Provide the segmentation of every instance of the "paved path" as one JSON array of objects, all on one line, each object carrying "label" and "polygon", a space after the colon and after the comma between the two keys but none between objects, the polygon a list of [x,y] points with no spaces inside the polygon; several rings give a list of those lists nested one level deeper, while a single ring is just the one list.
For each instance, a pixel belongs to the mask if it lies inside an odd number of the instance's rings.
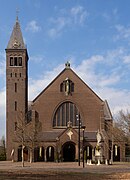
[{"label": "paved path", "polygon": [[53,163],[47,162],[41,162],[33,163],[25,162],[25,167],[22,168],[22,163],[20,162],[14,162],[14,163],[9,161],[5,161],[1,162],[0,160],[0,171],[10,171],[25,170],[29,172],[31,171],[35,172],[35,171],[39,172],[48,171],[52,171],[75,172],[81,172],[100,173],[120,173],[124,172],[130,173],[130,163],[116,163],[112,165],[86,165],[85,163],[85,168],[82,167],[82,162],[80,167],[79,165],[78,167],[78,163],[74,162],[70,163],[57,163],[51,162]]},{"label": "paved path", "polygon": [[88,180],[106,180],[110,179],[123,180],[130,180],[130,163],[121,163],[110,165],[86,165],[85,163],[85,168],[82,167],[82,162],[80,167],[77,162],[69,163],[55,163],[43,162],[31,163],[25,162],[25,167],[22,167],[22,163],[20,162],[15,162],[15,163],[7,161],[3,162],[0,161],[0,180],[7,179],[7,180],[14,179],[26,179],[28,180],[33,179],[38,180],[42,179],[51,180],[65,180],[63,179],[72,180],[83,180],[81,179]]}]

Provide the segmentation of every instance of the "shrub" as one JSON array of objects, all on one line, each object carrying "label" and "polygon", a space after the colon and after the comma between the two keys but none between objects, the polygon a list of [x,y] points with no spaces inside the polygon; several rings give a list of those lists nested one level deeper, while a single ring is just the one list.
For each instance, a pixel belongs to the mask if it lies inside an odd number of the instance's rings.
[{"label": "shrub", "polygon": [[0,153],[0,161],[5,161],[6,159],[6,155],[2,153],[1,155]]}]

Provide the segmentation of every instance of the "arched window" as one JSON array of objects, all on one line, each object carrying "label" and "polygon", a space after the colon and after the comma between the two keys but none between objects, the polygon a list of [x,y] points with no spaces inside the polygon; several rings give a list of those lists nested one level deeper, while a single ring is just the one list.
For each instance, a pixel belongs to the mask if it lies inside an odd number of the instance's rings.
[{"label": "arched window", "polygon": [[16,56],[14,57],[10,57],[10,66],[22,66],[22,57],[17,56],[19,57]]},{"label": "arched window", "polygon": [[44,147],[40,146],[41,147],[35,147],[34,150],[34,162],[39,162],[44,161]]},{"label": "arched window", "polygon": [[66,78],[60,85],[60,92],[63,92],[67,95],[72,95],[72,92],[74,92],[74,83],[68,78]]},{"label": "arched window", "polygon": [[62,104],[61,104],[57,109],[54,115],[53,122],[53,127],[66,127],[69,121],[70,122],[72,123],[72,126],[78,126],[78,122],[76,118],[76,115],[79,114],[78,107],[77,109],[76,105],[71,102],[66,102]]},{"label": "arched window", "polygon": [[54,147],[52,146],[48,146],[46,152],[47,162],[53,162],[54,160]]}]

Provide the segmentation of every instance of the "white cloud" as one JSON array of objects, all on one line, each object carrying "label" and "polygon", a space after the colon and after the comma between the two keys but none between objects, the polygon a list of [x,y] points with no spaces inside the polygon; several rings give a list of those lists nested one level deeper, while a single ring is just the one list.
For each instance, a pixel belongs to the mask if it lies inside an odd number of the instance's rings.
[{"label": "white cloud", "polygon": [[[111,109],[113,113],[117,113],[119,110],[124,109],[129,109],[130,107],[129,98],[130,100],[130,93],[128,89],[119,88],[116,88],[116,86],[124,81],[125,69],[124,69],[123,73],[117,66],[115,69],[114,64],[115,63],[111,64],[110,62],[111,69],[110,70],[108,64],[109,58],[106,56],[111,54],[110,53],[110,52],[105,56],[93,56],[90,58],[83,61],[82,62],[80,65],[75,68],[74,69],[77,74],[100,96],[103,100],[106,99],[107,99],[110,104]],[[123,59],[118,59],[118,57],[121,52],[118,54],[116,50],[112,52],[112,57],[114,57],[115,61],[119,61],[120,64],[122,60]],[[96,68],[101,66],[102,65],[103,66],[101,70],[99,71],[98,72]],[[108,65],[107,69],[104,67]],[[106,70],[104,71],[105,68]],[[106,60],[107,58],[107,62]]]},{"label": "white cloud", "polygon": [[128,56],[124,56],[123,61],[124,59],[124,63],[129,64],[130,64],[130,55],[126,55]]},{"label": "white cloud", "polygon": [[88,15],[87,10],[86,12],[82,6],[74,6],[76,7],[72,7],[70,11],[71,14],[74,19],[74,23],[77,24],[83,24],[85,20]]},{"label": "white cloud", "polygon": [[[122,74],[118,68],[116,67],[115,69],[114,67],[112,68],[108,71],[109,66],[111,66],[111,63],[109,61],[110,51],[106,56],[96,55],[89,58],[90,59],[83,60],[79,66],[75,68],[75,70],[82,78],[85,82],[89,83],[90,86],[95,87],[99,87],[101,88],[107,86],[111,86],[116,84],[121,80]],[[117,58],[116,55],[118,56],[118,54],[114,53],[114,55],[111,51],[111,56],[115,59]],[[102,69],[100,71],[99,69],[101,65],[102,67]],[[99,83],[96,82],[100,81],[99,82]]]},{"label": "white cloud", "polygon": [[42,75],[41,75],[39,79],[35,80],[33,79],[29,79],[29,100],[33,100],[48,84],[58,75],[63,68],[64,67],[62,63],[61,65],[60,65],[52,70],[53,71],[48,71]]},{"label": "white cloud", "polygon": [[[100,77],[100,81],[99,86],[102,87],[115,85],[118,81],[119,83],[120,78],[121,79],[120,75],[118,75],[114,73],[110,75],[106,75],[105,77],[105,75]],[[99,76],[98,75],[98,77],[99,77]]]},{"label": "white cloud", "polygon": [[95,70],[94,70],[97,63],[99,63],[103,61],[103,56],[98,55],[94,55],[96,56],[93,56],[88,59],[82,61],[81,64],[80,64],[75,68],[74,69],[81,78],[82,76],[82,79],[86,82],[88,82],[91,86],[92,81],[93,83],[95,82],[96,84],[97,80],[97,75],[95,74]]},{"label": "white cloud", "polygon": [[29,22],[26,27],[26,31],[30,31],[34,33],[37,32],[39,32],[41,29],[40,25],[39,27],[36,21],[34,20],[33,20]]},{"label": "white cloud", "polygon": [[34,63],[39,63],[43,61],[44,59],[44,57],[40,55],[36,55],[38,56],[30,56],[29,60],[30,58],[30,61],[36,62]]},{"label": "white cloud", "polygon": [[109,87],[103,87],[105,88],[101,88],[95,89],[98,95],[103,99],[107,99],[108,102],[110,106],[111,110],[113,114],[113,115],[120,111],[121,110],[129,110],[130,108],[130,101],[129,103],[130,95],[130,91],[125,89],[120,89]]},{"label": "white cloud", "polygon": [[114,40],[124,39],[130,41],[130,27],[126,27],[120,24],[116,25],[115,27],[118,33],[114,38]]},{"label": "white cloud", "polygon": [[5,74],[5,68],[6,70],[5,66],[6,67],[5,54],[6,53],[1,53],[0,51],[0,76],[6,75]]},{"label": "white cloud", "polygon": [[58,13],[59,11],[59,16],[57,18],[53,18],[55,17],[49,19],[50,24],[51,28],[48,31],[48,35],[53,38],[60,36],[62,33],[62,32],[66,30],[66,28],[72,27],[73,25],[73,29],[75,25],[78,26],[79,26],[83,25],[88,15],[89,15],[87,11],[81,6],[75,6],[68,10],[64,9],[59,10]]},{"label": "white cloud", "polygon": [[52,28],[48,31],[48,35],[52,38],[58,37],[60,34],[60,33],[59,29],[53,28]]},{"label": "white cloud", "polygon": [[69,24],[69,19],[67,18],[62,17],[58,17],[57,19],[52,18],[51,17],[50,22],[54,24],[54,28],[53,26],[52,28],[48,30],[48,35],[53,38],[60,36],[62,31],[63,30],[65,26]]},{"label": "white cloud", "polygon": [[110,22],[114,20],[117,20],[119,18],[118,13],[118,8],[116,8],[112,9],[112,10],[108,12],[109,11],[106,11],[101,14],[102,16],[106,21],[106,22]]},{"label": "white cloud", "polygon": [[1,76],[5,75],[5,68],[6,64],[5,61],[1,61],[0,64],[0,76],[3,75]]},{"label": "white cloud", "polygon": [[120,62],[120,61],[125,54],[125,49],[121,47],[118,48],[113,50],[108,50],[105,56],[105,62],[110,65],[112,66],[115,65]]}]

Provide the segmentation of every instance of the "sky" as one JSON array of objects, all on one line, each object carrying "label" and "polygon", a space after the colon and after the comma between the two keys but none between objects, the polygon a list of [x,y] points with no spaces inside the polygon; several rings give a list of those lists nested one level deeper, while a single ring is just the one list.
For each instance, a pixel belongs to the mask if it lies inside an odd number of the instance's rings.
[{"label": "sky", "polygon": [[68,61],[71,63],[71,67],[85,82],[102,99],[108,101],[113,116],[121,110],[130,110],[130,0],[58,0],[0,0],[0,137],[6,133],[5,127],[6,121],[5,117],[6,111],[5,109],[6,105],[6,72],[5,65],[6,67],[5,49],[7,46],[15,22],[17,13],[19,20],[24,40],[27,47],[29,58],[29,100],[33,100],[64,68],[64,64]]}]

